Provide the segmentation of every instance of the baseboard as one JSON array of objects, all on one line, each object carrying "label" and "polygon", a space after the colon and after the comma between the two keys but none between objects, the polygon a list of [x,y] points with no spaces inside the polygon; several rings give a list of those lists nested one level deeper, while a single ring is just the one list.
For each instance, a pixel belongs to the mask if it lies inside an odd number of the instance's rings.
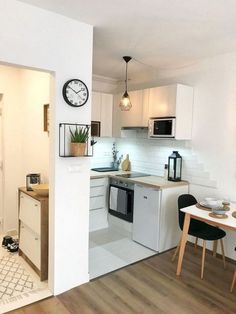
[{"label": "baseboard", "polygon": [[[236,265],[236,260],[233,259],[226,256],[225,255],[225,260],[232,263]],[[195,244],[189,241],[187,241],[187,244],[193,247],[195,246]],[[206,248],[206,252],[212,255],[212,250]],[[216,257],[221,258],[222,258],[222,254],[218,253],[216,253]],[[197,249],[202,249],[202,246],[198,245],[197,244]]]},{"label": "baseboard", "polygon": [[6,234],[6,235],[11,236],[13,237],[18,235],[18,231],[15,229],[11,229],[7,231]]}]

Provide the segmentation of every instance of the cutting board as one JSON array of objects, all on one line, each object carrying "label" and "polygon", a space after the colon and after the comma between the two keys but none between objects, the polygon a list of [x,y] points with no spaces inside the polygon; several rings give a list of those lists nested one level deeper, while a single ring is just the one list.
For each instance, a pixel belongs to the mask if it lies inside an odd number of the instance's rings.
[{"label": "cutting board", "polygon": [[125,171],[129,171],[130,169],[130,167],[131,163],[130,165],[129,155],[127,154],[125,159],[123,161],[121,165],[122,170]]}]

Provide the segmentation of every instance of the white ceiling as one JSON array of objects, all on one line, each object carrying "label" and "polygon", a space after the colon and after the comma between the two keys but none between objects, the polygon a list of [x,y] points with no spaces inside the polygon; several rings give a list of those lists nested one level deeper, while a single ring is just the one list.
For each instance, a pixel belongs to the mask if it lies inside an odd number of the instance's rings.
[{"label": "white ceiling", "polygon": [[69,17],[94,25],[94,50],[93,73],[123,81],[125,64],[122,60],[122,55],[130,55],[139,61],[152,67],[146,66],[132,59],[129,65],[129,77],[133,80],[141,82],[147,80],[148,76],[152,77],[159,74],[157,70],[183,67],[196,62],[203,58],[236,50],[236,0],[230,0],[82,0],[20,0],[27,3],[62,14]]}]

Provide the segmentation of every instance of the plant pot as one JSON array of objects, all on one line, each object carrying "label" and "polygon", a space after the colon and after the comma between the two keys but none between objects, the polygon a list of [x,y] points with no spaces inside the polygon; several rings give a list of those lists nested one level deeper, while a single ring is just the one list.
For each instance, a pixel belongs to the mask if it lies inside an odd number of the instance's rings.
[{"label": "plant pot", "polygon": [[70,143],[70,151],[72,156],[83,156],[85,155],[86,147],[86,143]]}]

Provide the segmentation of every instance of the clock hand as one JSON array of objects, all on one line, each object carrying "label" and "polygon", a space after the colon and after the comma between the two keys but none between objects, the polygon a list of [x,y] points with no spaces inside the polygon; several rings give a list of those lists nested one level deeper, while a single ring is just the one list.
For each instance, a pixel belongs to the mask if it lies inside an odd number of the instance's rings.
[{"label": "clock hand", "polygon": [[78,94],[79,98],[82,100],[84,99]]},{"label": "clock hand", "polygon": [[80,90],[75,93],[77,94],[83,90],[81,88]]},{"label": "clock hand", "polygon": [[72,91],[73,89],[73,93],[74,91],[77,95],[77,93],[74,89],[69,86],[68,86]]}]

